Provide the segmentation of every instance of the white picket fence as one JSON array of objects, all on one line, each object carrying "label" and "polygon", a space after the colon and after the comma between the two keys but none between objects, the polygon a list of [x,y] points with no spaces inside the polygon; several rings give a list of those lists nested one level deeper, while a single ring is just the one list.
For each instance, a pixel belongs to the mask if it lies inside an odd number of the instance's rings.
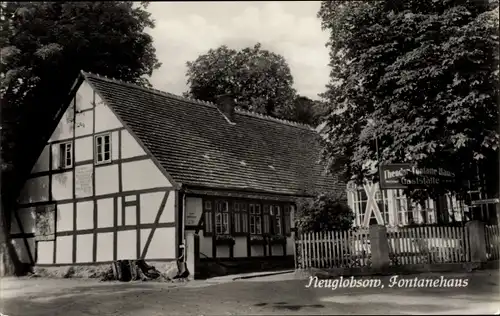
[{"label": "white picket fence", "polygon": [[429,263],[445,263],[468,262],[470,257],[469,253],[467,229],[464,227],[449,227],[428,226],[424,227],[404,227],[387,233],[391,264],[392,265],[420,264]]},{"label": "white picket fence", "polygon": [[370,243],[367,231],[329,231],[331,232],[308,233],[304,233],[297,235],[295,242],[295,269],[320,268],[370,266]]},{"label": "white picket fence", "polygon": [[498,225],[486,225],[485,228],[485,235],[487,252],[487,256],[488,260],[499,260],[500,258],[500,230]]}]

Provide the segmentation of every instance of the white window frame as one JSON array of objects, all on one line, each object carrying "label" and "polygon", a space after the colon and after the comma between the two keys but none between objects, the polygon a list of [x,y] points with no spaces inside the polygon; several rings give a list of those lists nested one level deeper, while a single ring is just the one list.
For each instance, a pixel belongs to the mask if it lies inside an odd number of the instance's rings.
[{"label": "white window frame", "polygon": [[[229,215],[228,202],[226,201],[217,201],[216,203],[215,218],[215,231],[216,235],[229,235],[230,233]],[[221,206],[225,206],[222,209]]]},{"label": "white window frame", "polygon": [[412,215],[414,225],[415,224],[436,224],[434,203],[431,198],[425,201],[425,209],[419,204],[412,201],[408,210],[408,204],[407,197],[403,194],[402,190],[395,190],[394,199],[393,205],[394,204],[397,226],[403,226],[410,225],[409,216],[410,212]]},{"label": "white window frame", "polygon": [[[374,199],[379,209],[379,211],[383,221],[383,225],[389,225],[390,223],[390,213],[388,201],[388,194],[387,190],[376,189],[378,190],[375,193]],[[376,217],[373,211],[372,216]]]},{"label": "white window frame", "polygon": [[405,226],[409,224],[409,218],[408,213],[413,211],[412,210],[408,210],[408,205],[407,198],[404,194],[402,190],[397,189],[395,190],[394,199],[394,203],[396,219],[396,222],[398,226]]},{"label": "white window frame", "polygon": [[[94,159],[96,164],[101,164],[110,163],[112,160],[112,144],[111,133],[107,133],[103,134],[95,135],[94,139],[95,143],[95,155]],[[105,159],[105,155],[106,153],[104,150],[106,137],[108,137],[109,141],[108,146],[109,144],[109,150],[108,154],[109,154],[108,159]],[[98,144],[100,138],[101,142],[101,145]],[[99,160],[99,156],[102,156],[101,160]],[[100,147],[102,152],[100,154]]]},{"label": "white window frame", "polygon": [[[364,227],[364,221],[366,214],[366,210],[368,202],[368,196],[363,187],[357,187],[356,190],[353,195],[354,195],[354,202],[355,206],[357,209],[356,219],[359,223],[359,227]],[[363,199],[363,195],[365,195],[366,199]]]},{"label": "white window frame", "polygon": [[426,202],[426,210],[425,214],[426,218],[426,223],[429,224],[435,224],[436,222],[436,215],[435,204],[433,200],[432,199],[428,199]]},{"label": "white window frame", "polygon": [[261,235],[262,233],[262,212],[260,204],[249,203],[249,218],[250,234],[253,235]]},{"label": "white window frame", "polygon": [[[60,143],[59,147],[60,153],[59,158],[60,156],[59,166],[64,169],[67,168],[72,168],[74,163],[73,150],[73,141],[68,141],[70,142],[66,142]],[[68,161],[69,159],[70,163],[68,165]]]},{"label": "white window frame", "polygon": [[[457,222],[459,222],[463,221],[463,213],[464,205],[463,201],[458,200],[455,195],[447,194],[446,193],[446,198],[448,213],[449,211],[450,220],[454,220],[453,219]],[[489,215],[488,213],[487,216]]]}]

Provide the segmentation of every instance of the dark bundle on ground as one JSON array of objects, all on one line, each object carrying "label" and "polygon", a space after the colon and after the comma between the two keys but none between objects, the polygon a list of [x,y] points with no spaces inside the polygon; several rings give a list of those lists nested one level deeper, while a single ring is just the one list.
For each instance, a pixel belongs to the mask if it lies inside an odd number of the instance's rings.
[{"label": "dark bundle on ground", "polygon": [[101,279],[101,281],[107,281],[116,280],[125,282],[139,280],[144,281],[155,280],[170,281],[170,279],[164,275],[153,266],[149,265],[143,260],[119,260],[112,263],[111,267],[109,269]]}]

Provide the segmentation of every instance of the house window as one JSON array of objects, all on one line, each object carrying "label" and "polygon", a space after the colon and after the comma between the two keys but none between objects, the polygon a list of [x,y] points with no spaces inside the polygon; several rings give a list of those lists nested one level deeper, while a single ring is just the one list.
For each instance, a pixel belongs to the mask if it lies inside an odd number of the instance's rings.
[{"label": "house window", "polygon": [[246,203],[242,202],[234,202],[232,212],[233,221],[232,225],[233,229],[233,232],[238,235],[245,234],[248,232],[248,220],[247,207]]},{"label": "house window", "polygon": [[403,194],[402,190],[397,190],[396,189],[394,202],[397,215],[398,223],[400,225],[407,225],[410,223],[410,219],[412,219],[412,216],[409,216],[409,212],[408,208],[407,199],[405,195]]},{"label": "house window", "polygon": [[389,209],[388,204],[387,191],[385,190],[381,190],[383,191],[377,191],[375,194],[375,200],[385,225],[389,225]]},{"label": "house window", "polygon": [[111,135],[109,134],[103,134],[105,135],[100,135],[95,137],[95,143],[96,149],[95,147],[96,158],[95,156],[96,163],[104,163],[111,162]]},{"label": "house window", "polygon": [[423,224],[431,224],[436,222],[434,204],[433,200],[431,199],[426,200],[423,206],[418,203],[414,202],[408,203],[408,198],[404,195],[402,190],[396,190],[394,197],[394,205],[397,216],[397,224],[400,225]]},{"label": "house window", "polygon": [[226,201],[217,201],[216,203],[215,218],[215,230],[216,234],[222,235],[230,233],[229,218],[228,202]]},{"label": "house window", "polygon": [[266,234],[270,234],[271,231],[270,226],[270,210],[271,206],[269,205],[264,205],[263,208],[263,224],[264,222],[263,233]]},{"label": "house window", "polygon": [[262,233],[262,224],[261,219],[262,221],[261,206],[258,204],[250,204],[249,207],[250,220],[249,224],[250,228],[250,234],[257,235],[263,234]]},{"label": "house window", "polygon": [[398,218],[398,225],[406,225],[417,224],[423,222],[423,220],[419,219],[419,215],[422,208],[415,203],[408,201],[408,198],[404,195],[403,190],[397,190],[395,196],[395,205],[396,211]]},{"label": "house window", "polygon": [[431,224],[436,222],[435,219],[435,207],[434,202],[432,199],[428,199],[425,203],[426,210],[425,213],[425,223],[427,223]]},{"label": "house window", "polygon": [[280,206],[274,206],[274,208],[273,212],[275,225],[274,226],[274,233],[277,235],[282,235],[283,231],[282,230],[282,211]]},{"label": "house window", "polygon": [[354,194],[354,208],[357,212],[356,213],[356,221],[359,226],[363,226],[364,219],[366,211],[368,197],[364,189],[358,189]]},{"label": "house window", "polygon": [[426,205],[421,205],[421,203],[413,202],[412,200],[412,206],[414,222],[418,224],[425,224],[426,222],[426,213],[427,213],[426,209]]},{"label": "house window", "polygon": [[419,224],[422,224],[433,223],[433,213],[432,200],[429,199],[424,202],[424,204],[414,202],[413,205],[414,213],[413,211],[413,216],[416,220],[415,222]]},{"label": "house window", "polygon": [[289,205],[285,205],[284,209],[284,213],[283,215],[284,219],[283,221],[284,223],[284,227],[285,235],[288,236],[291,234],[291,206]]},{"label": "house window", "polygon": [[248,233],[248,213],[247,204],[245,203],[241,203],[240,205],[241,223],[241,233]]},{"label": "house window", "polygon": [[63,168],[71,168],[73,165],[73,153],[72,142],[67,142],[65,143],[61,143],[60,146],[60,167]]},{"label": "house window", "polygon": [[242,227],[242,212],[244,208],[243,207],[244,203],[236,202],[233,205],[233,224],[232,222],[233,232],[236,234],[240,234],[243,232]]},{"label": "house window", "polygon": [[212,201],[204,201],[204,233],[206,234],[210,234],[213,232],[212,225]]},{"label": "house window", "polygon": [[455,196],[450,194],[446,194],[447,204],[447,209],[448,207],[450,217],[452,222],[458,222],[463,221],[463,215],[462,217],[464,207],[463,206],[463,201],[458,200]]}]

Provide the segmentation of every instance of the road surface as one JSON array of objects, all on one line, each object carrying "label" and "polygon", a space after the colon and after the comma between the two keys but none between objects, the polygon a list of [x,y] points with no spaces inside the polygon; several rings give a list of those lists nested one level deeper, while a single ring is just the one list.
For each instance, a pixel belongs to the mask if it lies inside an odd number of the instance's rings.
[{"label": "road surface", "polygon": [[[390,277],[380,279],[385,288],[338,288],[334,290],[323,287],[306,287],[310,280],[287,274],[234,281],[230,278],[172,284],[168,283],[135,283],[99,282],[92,280],[78,280],[72,279],[52,280],[35,278],[29,279],[0,279],[0,313],[10,316],[34,316],[49,315],[53,316],[114,315],[154,316],[167,315],[280,315],[389,314],[394,315],[413,314],[494,314],[500,310],[500,283],[498,271],[479,271],[468,274],[443,274],[444,279],[469,279],[467,287],[413,288],[404,288],[390,287]],[[399,276],[405,279],[434,279],[439,278],[441,273],[415,276]]]}]

